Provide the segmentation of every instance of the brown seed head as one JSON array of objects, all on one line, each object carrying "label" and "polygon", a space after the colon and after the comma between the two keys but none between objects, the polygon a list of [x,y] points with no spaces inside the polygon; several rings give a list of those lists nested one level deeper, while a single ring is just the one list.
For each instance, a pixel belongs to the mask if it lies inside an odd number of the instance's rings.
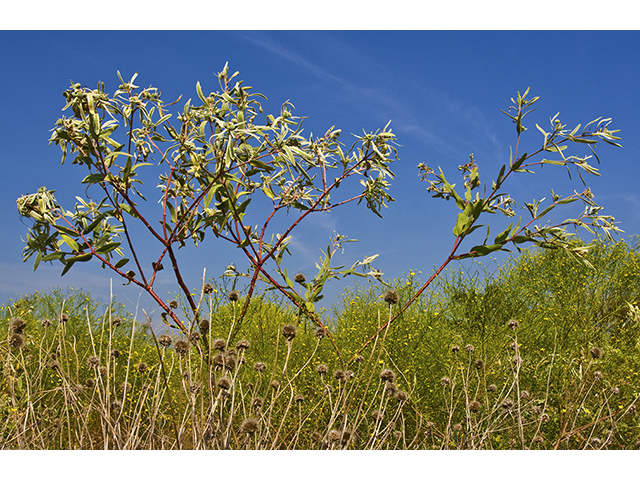
[{"label": "brown seed head", "polygon": [[512,329],[515,330],[518,326],[519,324],[517,320],[513,319],[512,319],[508,321],[507,326]]},{"label": "brown seed head", "polygon": [[390,395],[394,394],[397,392],[398,388],[396,383],[387,381],[385,384],[385,388],[387,393]]},{"label": "brown seed head", "polygon": [[396,377],[396,374],[390,369],[384,369],[380,374],[380,378],[384,381],[394,382]]},{"label": "brown seed head", "polygon": [[280,382],[276,380],[272,380],[270,383],[270,387],[275,389],[279,388],[280,384]]},{"label": "brown seed head", "polygon": [[611,389],[611,393],[614,395],[618,395],[619,393],[619,388],[617,387],[612,387]]},{"label": "brown seed head", "polygon": [[361,355],[359,355],[355,357],[355,362],[359,364],[363,363],[364,361],[364,357]]},{"label": "brown seed head", "polygon": [[208,283],[205,283],[203,287],[203,293],[208,295],[209,294],[213,293],[214,289],[212,285]]},{"label": "brown seed head", "polygon": [[143,373],[147,371],[148,367],[148,366],[146,363],[142,362],[137,365],[137,369],[139,373]]},{"label": "brown seed head", "polygon": [[252,400],[252,406],[255,410],[259,410],[263,407],[264,403],[264,401],[262,398],[258,397],[257,397]]},{"label": "brown seed head", "polygon": [[603,353],[602,351],[603,350],[598,347],[593,347],[590,351],[591,354],[593,359],[599,359],[601,358]]},{"label": "brown seed head", "polygon": [[379,422],[383,420],[384,416],[385,415],[378,410],[374,410],[371,415],[374,421]]},{"label": "brown seed head", "polygon": [[493,384],[489,384],[491,385],[487,386],[487,391],[492,392],[496,392],[497,390],[497,386]]},{"label": "brown seed head", "polygon": [[465,346],[465,350],[469,353],[472,353],[474,350],[474,346],[470,344],[469,344]]},{"label": "brown seed head", "polygon": [[320,327],[318,327],[315,331],[315,335],[318,340],[322,340],[327,334],[327,332],[324,328]]},{"label": "brown seed head", "polygon": [[474,413],[477,413],[481,408],[481,404],[479,401],[475,400],[469,403],[469,410]]},{"label": "brown seed head", "polygon": [[296,394],[294,401],[299,404],[303,402],[304,400],[304,396],[300,394],[298,394],[297,396]]},{"label": "brown seed head", "polygon": [[334,374],[334,378],[340,381],[341,381],[345,379],[345,376],[344,371],[340,370],[335,370]]},{"label": "brown seed head", "polygon": [[476,360],[476,362],[474,364],[476,369],[481,370],[484,366],[484,362],[481,360]]},{"label": "brown seed head", "polygon": [[219,338],[215,340],[214,339],[213,346],[214,348],[220,351],[223,351],[226,347],[226,341],[223,339]]},{"label": "brown seed head", "polygon": [[316,368],[317,373],[318,373],[321,375],[323,375],[327,373],[328,371],[328,367],[324,364],[319,364]]},{"label": "brown seed head", "polygon": [[47,328],[51,325],[51,321],[49,319],[45,318],[46,319],[43,319],[41,323],[43,328]]},{"label": "brown seed head", "polygon": [[397,401],[401,402],[405,402],[408,400],[409,396],[407,392],[405,391],[400,390],[396,392],[395,397]]},{"label": "brown seed head", "polygon": [[24,346],[24,341],[23,336],[18,333],[13,333],[10,337],[9,341],[9,345],[14,349],[20,349]]},{"label": "brown seed head", "polygon": [[116,317],[112,319],[112,327],[116,328],[120,326],[122,324],[122,320],[118,317]]},{"label": "brown seed head", "polygon": [[205,319],[202,319],[198,324],[200,332],[203,334],[205,334],[209,331],[210,327],[210,323],[209,320]]},{"label": "brown seed head", "polygon": [[387,304],[392,305],[396,304],[399,300],[399,296],[396,290],[389,290],[385,293],[384,300]]},{"label": "brown seed head", "polygon": [[59,315],[58,320],[60,323],[64,323],[67,322],[69,318],[68,315],[63,313],[64,314]]},{"label": "brown seed head", "polygon": [[231,371],[236,368],[236,358],[230,355],[226,355],[224,358],[224,367],[229,371]]},{"label": "brown seed head", "polygon": [[593,373],[594,379],[594,381],[598,381],[602,380],[603,376],[602,372],[601,371],[597,371]]},{"label": "brown seed head", "polygon": [[293,340],[297,334],[297,329],[294,325],[290,324],[286,325],[282,328],[282,334],[286,339],[289,342]]},{"label": "brown seed head", "polygon": [[236,345],[236,348],[241,351],[245,351],[249,349],[250,347],[250,343],[248,340],[244,339],[239,341],[238,341]]},{"label": "brown seed head", "polygon": [[190,346],[189,342],[183,339],[176,341],[174,348],[178,356],[183,357],[187,354],[188,351]]},{"label": "brown seed head", "polygon": [[22,335],[26,326],[26,323],[23,318],[19,317],[13,317],[11,320],[11,329],[14,333]]},{"label": "brown seed head", "polygon": [[457,345],[453,345],[451,348],[452,353],[457,353],[460,349],[461,348]]},{"label": "brown seed head", "polygon": [[159,343],[161,347],[165,348],[165,349],[171,346],[172,342],[172,338],[165,334],[158,337],[158,343]]},{"label": "brown seed head", "polygon": [[224,390],[228,390],[231,386],[231,381],[226,377],[222,377],[218,379],[217,383],[218,387],[219,387]]},{"label": "brown seed head", "polygon": [[301,284],[305,282],[306,280],[306,278],[304,274],[302,273],[297,273],[294,277],[294,281],[299,284]]},{"label": "brown seed head", "polygon": [[254,365],[254,369],[259,372],[264,372],[266,369],[266,364],[263,362],[256,362]]},{"label": "brown seed head", "polygon": [[111,356],[112,358],[117,359],[120,355],[120,351],[116,349],[115,349],[111,351]]},{"label": "brown seed head", "polygon": [[91,378],[87,378],[84,383],[87,388],[93,388],[95,385],[95,380]]},{"label": "brown seed head", "polygon": [[441,381],[441,385],[446,386],[450,384],[450,380],[449,377],[445,377],[447,376],[443,377],[442,377]]},{"label": "brown seed head", "polygon": [[180,306],[179,305],[177,301],[178,300],[171,300],[169,303],[169,307],[172,309],[176,309]]},{"label": "brown seed head", "polygon": [[228,295],[228,299],[232,302],[236,302],[239,300],[240,296],[240,292],[237,290],[232,290]]},{"label": "brown seed head", "polygon": [[190,342],[195,343],[197,343],[200,338],[200,334],[198,331],[194,331],[190,333],[189,338]]},{"label": "brown seed head", "polygon": [[96,356],[89,356],[87,360],[87,364],[89,367],[94,369],[99,367],[100,365],[100,361],[98,357]]},{"label": "brown seed head", "polygon": [[502,403],[501,405],[503,409],[508,410],[509,410],[513,407],[514,403],[512,399],[508,398],[506,398]]},{"label": "brown seed head", "polygon": [[248,418],[244,420],[243,420],[241,424],[240,429],[241,433],[249,434],[251,435],[256,433],[259,427],[259,424],[257,420],[252,418]]}]

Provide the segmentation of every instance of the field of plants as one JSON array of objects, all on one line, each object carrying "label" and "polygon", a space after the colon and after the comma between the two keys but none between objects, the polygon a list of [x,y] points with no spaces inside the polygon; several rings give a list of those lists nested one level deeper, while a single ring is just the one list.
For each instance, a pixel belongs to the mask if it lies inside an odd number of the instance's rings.
[{"label": "field of plants", "polygon": [[237,322],[246,292],[224,291],[220,283],[210,279],[200,291],[200,317],[193,319],[182,295],[164,299],[178,315],[186,317],[187,335],[179,329],[159,329],[144,318],[135,318],[115,301],[110,305],[98,304],[83,290],[34,292],[0,307],[0,354],[3,372],[0,385],[0,446],[4,449],[481,449],[636,449],[640,435],[638,411],[640,357],[639,353],[640,243],[633,237],[626,242],[594,241],[587,256],[593,269],[561,251],[532,248],[501,262],[451,264],[434,283],[371,343],[365,343],[421,285],[420,277],[428,272],[411,271],[387,288],[376,282],[353,283],[331,308],[320,312],[326,331],[309,322],[299,309],[274,294],[254,294],[240,328]]}]

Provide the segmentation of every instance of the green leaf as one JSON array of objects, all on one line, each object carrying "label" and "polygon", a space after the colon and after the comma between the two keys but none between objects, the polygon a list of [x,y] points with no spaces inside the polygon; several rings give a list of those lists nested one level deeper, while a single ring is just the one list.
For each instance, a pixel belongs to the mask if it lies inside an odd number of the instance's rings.
[{"label": "green leaf", "polygon": [[76,241],[71,238],[67,235],[63,234],[60,234],[61,238],[72,250],[76,252],[79,251],[79,247]]},{"label": "green leaf", "polygon": [[91,174],[86,176],[81,182],[82,184],[87,183],[92,184],[99,183],[103,181],[105,177],[105,175],[97,173],[95,174]]},{"label": "green leaf", "polygon": [[114,242],[110,243],[106,243],[106,244],[101,246],[100,248],[96,249],[96,253],[103,254],[109,253],[119,247],[121,243],[119,242]]},{"label": "green leaf", "polygon": [[125,265],[129,262],[129,259],[127,258],[122,258],[114,265],[116,269],[119,269]]}]

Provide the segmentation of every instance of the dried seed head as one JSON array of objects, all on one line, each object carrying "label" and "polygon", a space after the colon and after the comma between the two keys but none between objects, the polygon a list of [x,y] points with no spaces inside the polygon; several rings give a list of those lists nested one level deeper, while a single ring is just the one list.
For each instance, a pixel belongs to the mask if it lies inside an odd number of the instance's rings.
[{"label": "dried seed head", "polygon": [[119,413],[122,408],[122,403],[118,400],[113,400],[111,403],[111,409],[114,414],[115,414]]},{"label": "dried seed head", "polygon": [[373,419],[374,420],[378,422],[382,421],[385,415],[378,410],[376,410],[372,412],[371,416]]},{"label": "dried seed head", "polygon": [[228,390],[231,386],[231,381],[226,377],[220,377],[217,382],[217,386],[224,390]]},{"label": "dried seed head", "polygon": [[120,390],[124,392],[125,393],[131,390],[132,386],[130,382],[123,382],[120,386]]},{"label": "dried seed head", "polygon": [[210,323],[209,320],[205,319],[202,319],[198,324],[200,332],[203,334],[205,334],[209,331],[210,327]]},{"label": "dried seed head", "polygon": [[236,359],[232,356],[227,354],[224,358],[224,366],[228,371],[232,371],[236,366]]},{"label": "dried seed head", "polygon": [[536,405],[532,407],[532,413],[536,415],[538,415],[542,412],[542,408],[538,405]]},{"label": "dried seed head", "polygon": [[304,400],[304,396],[300,394],[298,394],[297,396],[296,394],[294,401],[299,404],[301,404]]},{"label": "dried seed head", "polygon": [[315,431],[311,434],[311,437],[310,437],[312,441],[317,443],[318,442],[322,439],[322,435],[319,432]]},{"label": "dried seed head", "polygon": [[601,439],[597,437],[593,437],[590,442],[593,448],[599,448],[602,444],[602,443]]},{"label": "dried seed head", "polygon": [[194,343],[198,342],[198,341],[200,338],[200,333],[197,331],[193,331],[189,336],[189,340]]},{"label": "dried seed head", "polygon": [[319,364],[316,368],[317,373],[318,373],[321,375],[323,375],[327,373],[328,371],[328,367],[324,364]]},{"label": "dried seed head", "polygon": [[108,372],[108,370],[106,366],[102,366],[98,368],[99,375],[104,377],[107,376]]},{"label": "dried seed head", "polygon": [[474,350],[474,346],[470,344],[469,344],[465,346],[465,350],[469,353],[472,353]]},{"label": "dried seed head", "polygon": [[23,336],[18,333],[13,333],[10,337],[9,341],[9,345],[14,349],[20,349],[24,346],[24,341]]},{"label": "dried seed head", "polygon": [[205,283],[203,287],[203,293],[205,294],[209,294],[213,293],[214,289],[212,285],[208,283]]},{"label": "dried seed head", "polygon": [[336,370],[334,373],[334,378],[340,381],[345,379],[345,376],[344,371],[340,370]]},{"label": "dried seed head", "polygon": [[385,384],[385,388],[387,393],[390,395],[397,393],[398,388],[396,383],[387,381]]},{"label": "dried seed head", "polygon": [[197,382],[193,382],[195,383],[191,383],[190,388],[190,392],[195,395],[199,394],[202,388],[202,384]]},{"label": "dried seed head", "polygon": [[518,326],[519,324],[517,320],[513,319],[512,319],[508,321],[507,326],[512,329],[515,330]]},{"label": "dried seed head", "polygon": [[461,424],[457,423],[458,424],[454,424],[452,428],[454,432],[459,432],[463,430],[463,428]]},{"label": "dried seed head", "polygon": [[255,434],[258,429],[259,425],[258,421],[256,419],[250,418],[246,418],[248,419],[243,420],[241,424],[240,429],[241,433],[250,434]]},{"label": "dried seed head", "polygon": [[142,362],[137,365],[137,369],[139,373],[143,373],[147,371],[148,367],[148,366],[146,363]]},{"label": "dried seed head", "polygon": [[250,343],[248,340],[244,339],[237,342],[236,347],[237,349],[241,351],[245,351],[249,349],[250,347]]},{"label": "dried seed head", "polygon": [[619,393],[619,388],[617,387],[612,387],[611,389],[611,393],[614,395],[618,395]]},{"label": "dried seed head", "polygon": [[548,422],[550,418],[548,414],[544,413],[540,416],[541,421],[544,423]]},{"label": "dried seed head", "polygon": [[393,290],[389,290],[385,293],[384,300],[387,304],[392,305],[396,304],[399,300],[399,297],[397,291]]},{"label": "dried seed head", "polygon": [[602,351],[603,350],[598,347],[593,347],[590,351],[591,354],[593,359],[599,359],[601,358],[603,353]]},{"label": "dried seed head", "polygon": [[539,444],[544,442],[544,438],[540,435],[537,435],[533,438],[533,442]]},{"label": "dried seed head", "polygon": [[190,345],[188,341],[181,339],[176,342],[174,348],[178,356],[182,357],[186,355],[189,349]]},{"label": "dried seed head", "polygon": [[87,365],[91,368],[98,368],[100,365],[100,361],[98,357],[96,356],[89,356],[87,360]]},{"label": "dried seed head", "polygon": [[407,392],[400,390],[396,392],[395,397],[397,401],[402,402],[406,402],[409,398],[409,396]]},{"label": "dried seed head", "polygon": [[394,382],[396,377],[396,374],[390,369],[384,369],[380,374],[380,378],[384,381]]},{"label": "dried seed head", "polygon": [[330,441],[334,442],[339,441],[341,437],[341,433],[339,431],[335,430],[331,430],[329,433],[328,437]]},{"label": "dried seed head", "polygon": [[256,362],[254,365],[254,369],[259,372],[264,372],[266,369],[266,364],[263,362]]},{"label": "dried seed head", "polygon": [[26,326],[26,323],[23,318],[19,317],[13,317],[11,320],[11,324],[10,324],[12,332],[14,333],[22,335]]},{"label": "dried seed head", "polygon": [[240,296],[240,292],[237,290],[232,290],[228,295],[228,299],[232,302],[236,302],[239,300]]},{"label": "dried seed head", "polygon": [[237,355],[237,351],[233,348],[231,348],[225,353],[229,356],[236,357]]},{"label": "dried seed head", "polygon": [[345,381],[347,381],[354,377],[355,374],[354,373],[352,370],[346,370],[344,371]]},{"label": "dried seed head", "polygon": [[212,361],[215,366],[218,367],[223,367],[225,362],[224,358],[225,358],[223,354],[219,354],[215,355]]},{"label": "dried seed head", "polygon": [[169,307],[172,309],[177,309],[179,305],[177,301],[175,300],[171,300],[169,303]]},{"label": "dried seed head", "polygon": [[514,343],[511,343],[509,348],[513,351],[516,351],[518,347],[517,343],[516,342],[512,342]]},{"label": "dried seed head", "polygon": [[264,403],[264,401],[262,398],[258,397],[257,397],[252,400],[252,408],[256,409],[254,410],[259,410],[263,407]]},{"label": "dried seed head", "polygon": [[158,343],[159,343],[161,347],[165,348],[165,349],[171,346],[172,342],[172,338],[165,334],[158,337]]},{"label": "dried seed head", "polygon": [[286,325],[282,328],[282,334],[286,339],[289,342],[293,340],[297,334],[297,329],[294,325],[290,324]]},{"label": "dried seed head", "polygon": [[460,349],[461,348],[457,345],[453,345],[451,348],[452,353],[457,353]]},{"label": "dried seed head", "polygon": [[60,323],[64,323],[67,322],[69,318],[68,315],[63,313],[64,314],[59,315],[58,320]]},{"label": "dried seed head", "polygon": [[474,413],[477,413],[481,408],[481,404],[479,401],[475,400],[469,403],[469,410]]},{"label": "dried seed head", "polygon": [[272,380],[270,383],[270,387],[275,389],[279,388],[280,384],[280,382],[276,380]]},{"label": "dried seed head", "polygon": [[329,394],[333,392],[333,387],[330,385],[325,385],[324,393],[327,394]]},{"label": "dried seed head", "polygon": [[481,360],[475,360],[477,361],[473,364],[475,365],[476,369],[481,370],[484,366],[484,362]]},{"label": "dried seed head", "polygon": [[528,400],[530,397],[530,393],[526,390],[524,390],[520,392],[520,398],[523,400]]},{"label": "dried seed head", "polygon": [[306,278],[304,274],[302,273],[297,273],[294,277],[294,281],[299,284],[301,284],[305,282],[306,280]]},{"label": "dried seed head", "polygon": [[111,356],[112,358],[117,359],[120,355],[120,351],[116,349],[115,349],[111,351]]},{"label": "dried seed head", "polygon": [[509,410],[513,407],[514,403],[512,399],[508,398],[506,398],[502,403],[501,405],[503,409],[508,410]]},{"label": "dried seed head", "polygon": [[359,355],[355,357],[355,362],[359,364],[363,363],[364,361],[364,357],[361,355]]},{"label": "dried seed head", "polygon": [[352,434],[351,430],[347,429],[346,429],[342,432],[342,436],[341,439],[342,443],[347,443],[351,438]]},{"label": "dried seed head", "polygon": [[51,325],[51,321],[49,319],[45,318],[46,319],[43,319],[41,323],[42,327],[46,329],[47,328]]},{"label": "dried seed head", "polygon": [[318,340],[322,340],[327,334],[327,332],[324,328],[320,327],[318,327],[315,331],[315,335]]},{"label": "dried seed head", "polygon": [[87,378],[84,383],[87,388],[93,388],[95,385],[95,380],[91,378]]},{"label": "dried seed head", "polygon": [[223,339],[219,338],[215,340],[214,339],[213,346],[214,348],[220,351],[223,351],[226,347],[226,341]]},{"label": "dried seed head", "polygon": [[442,377],[441,381],[441,385],[446,386],[450,384],[450,380],[449,377],[445,377],[447,376],[443,377]]},{"label": "dried seed head", "polygon": [[603,376],[602,372],[601,371],[597,371],[593,373],[594,379],[594,381],[598,381],[602,380]]},{"label": "dried seed head", "polygon": [[122,321],[119,317],[115,317],[114,319],[113,317],[111,324],[112,322],[112,327],[116,328],[122,325]]}]

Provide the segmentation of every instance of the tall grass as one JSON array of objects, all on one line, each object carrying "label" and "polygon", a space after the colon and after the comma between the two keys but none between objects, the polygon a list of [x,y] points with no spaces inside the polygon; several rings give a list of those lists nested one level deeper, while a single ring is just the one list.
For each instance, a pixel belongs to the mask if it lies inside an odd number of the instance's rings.
[{"label": "tall grass", "polygon": [[[0,445],[5,449],[636,449],[640,432],[636,411],[640,365],[639,338],[640,252],[637,242],[593,243],[589,257],[595,269],[587,269],[555,251],[528,250],[504,263],[448,270],[438,283],[363,351],[360,347],[394,312],[396,302],[414,293],[420,272],[412,271],[393,283],[393,293],[371,283],[348,288],[328,314],[327,322],[347,364],[342,364],[328,338],[274,296],[253,298],[236,342],[229,339],[238,319],[239,293],[225,291],[214,282],[203,286],[200,317],[187,322],[190,337],[152,330],[148,318],[134,318],[118,304],[99,305],[83,290],[36,292],[2,306],[0,321],[0,356],[4,372],[0,386]],[[179,296],[171,306],[182,308]]]}]

